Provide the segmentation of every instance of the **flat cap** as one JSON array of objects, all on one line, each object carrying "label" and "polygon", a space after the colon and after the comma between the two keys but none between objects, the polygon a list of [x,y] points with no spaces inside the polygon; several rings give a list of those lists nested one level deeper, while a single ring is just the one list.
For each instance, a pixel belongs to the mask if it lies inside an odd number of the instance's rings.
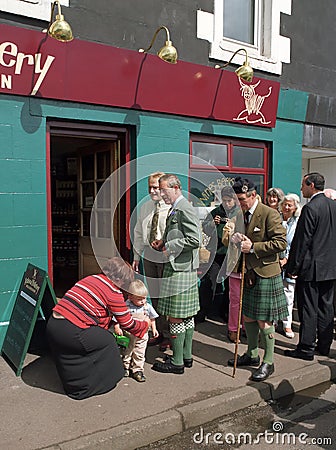
[{"label": "flat cap", "polygon": [[255,190],[255,184],[250,180],[245,178],[237,177],[236,177],[232,186],[232,188],[236,194],[244,194],[251,191]]}]

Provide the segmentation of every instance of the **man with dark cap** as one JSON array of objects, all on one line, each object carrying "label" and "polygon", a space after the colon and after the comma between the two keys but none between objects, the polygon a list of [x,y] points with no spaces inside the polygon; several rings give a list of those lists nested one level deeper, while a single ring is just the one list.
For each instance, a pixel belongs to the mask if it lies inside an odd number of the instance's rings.
[{"label": "man with dark cap", "polygon": [[[240,245],[241,252],[245,255],[245,280],[243,294],[243,311],[248,348],[246,353],[238,357],[236,366],[259,366],[252,376],[252,381],[265,381],[274,371],[274,365],[273,361],[274,353],[275,336],[274,321],[283,319],[288,315],[286,300],[284,293],[279,262],[279,252],[286,250],[286,232],[282,224],[278,212],[258,201],[255,186],[252,181],[239,177],[234,180],[233,187],[244,215],[245,233],[236,232],[231,239],[236,245]],[[258,351],[259,334],[265,352],[261,366]],[[235,361],[231,359],[227,363],[233,367]]]}]

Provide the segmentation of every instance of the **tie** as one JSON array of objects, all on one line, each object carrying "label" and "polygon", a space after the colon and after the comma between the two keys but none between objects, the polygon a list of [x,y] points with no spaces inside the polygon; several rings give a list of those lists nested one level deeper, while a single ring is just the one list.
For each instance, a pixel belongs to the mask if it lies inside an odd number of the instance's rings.
[{"label": "tie", "polygon": [[160,206],[158,202],[155,204],[155,208],[152,220],[150,232],[149,241],[151,244],[157,237],[157,231],[159,216],[159,208]]},{"label": "tie", "polygon": [[250,221],[250,217],[251,215],[250,211],[246,211],[244,214],[244,221],[245,227],[247,227]]}]

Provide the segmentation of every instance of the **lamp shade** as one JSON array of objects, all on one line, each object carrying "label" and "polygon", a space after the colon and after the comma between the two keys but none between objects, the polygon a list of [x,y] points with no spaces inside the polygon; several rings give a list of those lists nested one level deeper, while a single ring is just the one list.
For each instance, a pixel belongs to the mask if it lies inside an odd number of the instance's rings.
[{"label": "lamp shade", "polygon": [[160,58],[161,59],[167,62],[172,64],[176,64],[177,63],[178,55],[176,48],[172,45],[172,41],[170,39],[170,34],[168,28],[164,26],[160,26],[155,32],[148,48],[144,49],[139,49],[140,54],[141,53],[146,53],[151,49],[158,34],[162,29],[166,32],[166,36],[167,40],[165,41],[165,45],[161,48],[157,54]]},{"label": "lamp shade", "polygon": [[59,41],[64,42],[68,42],[72,40],[73,40],[73,35],[72,30],[69,24],[64,20],[64,16],[62,14],[60,15],[56,15],[56,19],[50,26],[48,30],[48,34],[53,38]]},{"label": "lamp shade", "polygon": [[238,68],[235,72],[238,77],[246,81],[251,82],[253,78],[253,70],[248,60],[248,54],[246,49],[245,48],[241,48],[234,52],[229,61],[222,66],[218,65],[215,65],[216,70],[217,69],[221,68],[222,69],[226,67],[230,64],[237,53],[242,51],[244,52],[246,56],[244,64]]},{"label": "lamp shade", "polygon": [[251,66],[247,63],[244,63],[243,65],[238,68],[235,72],[237,75],[237,76],[246,81],[251,82],[253,78],[253,70]]},{"label": "lamp shade", "polygon": [[176,64],[178,57],[177,51],[175,47],[172,45],[172,41],[166,41],[165,46],[160,49],[158,53],[157,53],[160,58],[165,61],[172,64]]}]

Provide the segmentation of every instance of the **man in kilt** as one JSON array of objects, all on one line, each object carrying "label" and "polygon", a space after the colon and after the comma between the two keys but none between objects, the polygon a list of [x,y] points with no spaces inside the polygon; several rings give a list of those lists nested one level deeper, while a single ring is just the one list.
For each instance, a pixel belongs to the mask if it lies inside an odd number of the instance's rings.
[{"label": "man in kilt", "polygon": [[[275,334],[274,321],[283,319],[288,315],[286,300],[284,292],[279,261],[279,252],[286,250],[286,231],[282,225],[279,213],[258,201],[255,186],[252,181],[238,177],[232,187],[237,196],[244,215],[245,233],[235,233],[232,237],[233,242],[240,246],[241,251],[245,256],[245,280],[243,294],[243,311],[248,348],[246,353],[238,357],[236,366],[259,366],[252,376],[252,381],[265,381],[274,371],[274,365],[273,360],[274,354]],[[263,361],[261,365],[258,350],[259,335],[264,351]],[[227,361],[230,366],[234,366],[234,360]]]},{"label": "man in kilt", "polygon": [[199,310],[199,305],[197,271],[199,264],[199,250],[201,242],[201,228],[200,223],[192,206],[182,194],[180,180],[174,174],[166,174],[159,179],[160,193],[163,200],[171,206],[167,219],[165,232],[161,240],[157,240],[152,243],[153,248],[164,253],[167,259],[164,268],[159,300],[157,310],[162,315],[168,316],[173,355],[162,362],[156,361],[151,369],[164,373],[184,374],[184,367],[192,367],[193,362],[192,353],[192,341],[194,330],[194,317]]}]

